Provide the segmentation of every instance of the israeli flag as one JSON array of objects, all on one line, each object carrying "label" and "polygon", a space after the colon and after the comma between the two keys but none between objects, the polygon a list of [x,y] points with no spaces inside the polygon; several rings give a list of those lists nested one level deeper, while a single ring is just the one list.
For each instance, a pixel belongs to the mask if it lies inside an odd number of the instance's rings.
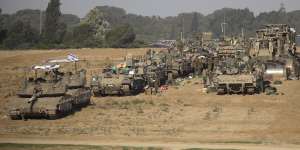
[{"label": "israeli flag", "polygon": [[69,54],[67,57],[68,60],[72,62],[80,61],[79,60],[79,59],[76,55],[72,54]]},{"label": "israeli flag", "polygon": [[294,33],[296,33],[296,29],[294,28],[290,28],[290,31]]},{"label": "israeli flag", "polygon": [[51,64],[49,65],[41,65],[33,66],[34,71],[35,70],[40,70],[38,69],[43,70],[48,70],[48,71],[60,68],[60,65],[55,64]]}]

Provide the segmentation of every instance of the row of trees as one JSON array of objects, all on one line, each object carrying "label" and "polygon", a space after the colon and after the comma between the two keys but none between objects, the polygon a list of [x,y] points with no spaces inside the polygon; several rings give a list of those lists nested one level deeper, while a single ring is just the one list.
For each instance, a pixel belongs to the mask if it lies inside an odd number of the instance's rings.
[{"label": "row of trees", "polygon": [[2,14],[0,9],[0,48],[5,49],[19,49],[42,48],[48,49],[49,48],[68,48],[97,47],[123,47],[140,46],[135,44],[135,34],[133,28],[128,24],[124,24],[117,26],[111,26],[109,22],[105,20],[102,12],[97,9],[91,10],[84,20],[80,22],[78,16],[77,18],[71,15],[62,15],[60,8],[60,0],[51,0],[48,4],[48,6],[42,17],[43,19],[42,31],[40,28],[40,11],[36,10],[22,10],[13,15]]},{"label": "row of trees", "polygon": [[189,38],[196,34],[200,32],[213,32],[215,37],[222,35],[221,23],[226,22],[226,29],[227,35],[238,35],[242,33],[242,29],[245,36],[254,36],[256,30],[265,24],[272,23],[283,23],[288,24],[297,29],[300,29],[300,10],[298,11],[286,12],[286,11],[283,5],[276,11],[274,11],[261,13],[256,16],[248,8],[242,9],[237,9],[225,8],[217,10],[210,14],[206,16],[202,14],[197,12],[187,13],[182,13],[177,16],[171,17],[162,18],[158,16],[151,16],[153,17],[130,14],[126,14],[125,10],[120,8],[104,6],[96,7],[98,9],[102,12],[105,19],[108,20],[111,26],[116,26],[119,24],[127,23],[133,27],[137,39],[148,42],[155,41],[161,39],[179,39],[181,32],[184,33],[184,37]]},{"label": "row of trees", "polygon": [[127,14],[125,10],[120,8],[105,6],[97,6],[88,13],[85,18],[81,19],[74,15],[60,13],[60,0],[51,0],[48,5],[47,9],[43,14],[43,29],[41,34],[39,30],[40,14],[40,10],[22,10],[12,15],[2,14],[0,9],[0,48],[10,49],[33,48],[64,48],[71,47],[75,48],[88,47],[136,47],[145,46],[149,42],[155,41],[161,39],[178,39],[181,33],[184,33],[184,37],[188,38],[200,32],[213,32],[215,37],[219,37],[222,34],[221,25],[226,20],[226,29],[227,35],[239,35],[243,31],[245,36],[254,36],[255,30],[264,24],[273,23],[284,23],[289,24],[297,29],[300,29],[300,10],[297,11],[287,12],[282,5],[278,11],[265,12],[256,16],[248,9],[239,9],[223,8],[205,16],[198,12],[186,13],[182,13],[177,16],[162,18],[158,16],[144,16],[132,14]]}]

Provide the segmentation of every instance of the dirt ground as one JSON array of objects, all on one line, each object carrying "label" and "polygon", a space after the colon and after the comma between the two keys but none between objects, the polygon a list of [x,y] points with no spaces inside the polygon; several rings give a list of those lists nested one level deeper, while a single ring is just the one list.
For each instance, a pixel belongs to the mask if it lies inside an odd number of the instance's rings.
[{"label": "dirt ground", "polygon": [[136,55],[145,53],[146,49],[82,49],[78,50],[55,50],[39,51],[35,50],[29,51],[0,51],[0,139],[13,138],[26,138],[27,140],[31,138],[49,138],[70,139],[74,138],[83,140],[96,139],[107,141],[111,141],[120,140],[124,142],[146,142],[150,141],[163,143],[168,142],[199,143],[229,143],[274,145],[291,144],[300,144],[300,81],[286,81],[278,87],[280,95],[270,96],[264,94],[248,96],[234,95],[219,96],[212,93],[208,94],[202,92],[201,78],[187,79],[183,81],[177,86],[171,87],[167,90],[156,96],[152,96],[141,94],[136,96],[92,98],[94,104],[82,109],[81,111],[62,119],[56,120],[41,120],[13,121],[8,118],[7,113],[9,100],[13,99],[23,75],[24,75],[24,68],[35,64],[39,64],[47,59],[63,57],[70,53],[77,55],[84,60],[88,60],[81,63],[81,67],[85,67],[88,71],[88,75],[99,72],[103,65],[109,61],[121,61],[126,54],[132,54]]}]

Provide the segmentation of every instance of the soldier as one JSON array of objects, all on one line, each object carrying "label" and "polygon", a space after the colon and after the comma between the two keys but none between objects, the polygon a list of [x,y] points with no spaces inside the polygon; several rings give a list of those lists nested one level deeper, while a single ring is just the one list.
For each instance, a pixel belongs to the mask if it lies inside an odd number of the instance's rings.
[{"label": "soldier", "polygon": [[207,69],[204,69],[202,73],[202,76],[204,88],[208,87],[207,86],[207,81],[208,73]]},{"label": "soldier", "polygon": [[157,94],[159,89],[159,85],[158,80],[160,79],[156,79],[154,83],[155,94]]},{"label": "soldier", "polygon": [[296,44],[297,43],[293,43],[293,48],[292,46],[293,51],[294,52],[292,52],[295,57],[297,51]]},{"label": "soldier", "polygon": [[200,58],[196,56],[193,61],[192,63],[192,67],[194,71],[194,74],[195,76],[199,76],[200,74],[200,66],[201,68],[200,62]]},{"label": "soldier", "polygon": [[263,73],[265,69],[263,65],[255,65],[255,69],[254,74],[256,78],[256,81],[258,85],[258,88],[259,92],[264,92],[264,88],[265,90],[264,86]]},{"label": "soldier", "polygon": [[208,64],[208,70],[209,72],[213,71],[214,63],[214,61],[212,57],[209,57],[207,61],[209,62],[207,62]]}]

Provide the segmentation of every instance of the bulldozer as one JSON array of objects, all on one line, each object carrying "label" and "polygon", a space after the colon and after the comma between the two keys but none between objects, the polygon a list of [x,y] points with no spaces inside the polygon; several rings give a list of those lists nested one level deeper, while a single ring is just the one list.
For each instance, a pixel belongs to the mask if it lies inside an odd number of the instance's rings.
[{"label": "bulldozer", "polygon": [[264,61],[266,66],[266,73],[269,77],[272,76],[278,76],[278,73],[274,73],[274,67],[272,66],[279,66],[279,68],[277,67],[276,70],[285,70],[280,72],[283,80],[299,79],[299,72],[300,68],[299,65],[300,63],[296,51],[296,30],[288,25],[286,24],[267,24],[262,28],[256,31],[256,37],[253,42],[252,46],[252,50],[250,51],[250,55]]}]

